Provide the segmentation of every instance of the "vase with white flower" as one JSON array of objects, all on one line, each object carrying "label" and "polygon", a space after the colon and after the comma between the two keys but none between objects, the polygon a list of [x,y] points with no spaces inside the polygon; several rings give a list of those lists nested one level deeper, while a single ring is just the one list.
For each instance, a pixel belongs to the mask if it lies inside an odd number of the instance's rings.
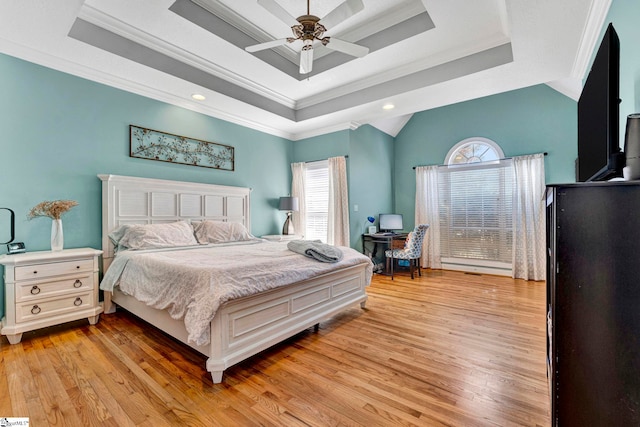
[{"label": "vase with white flower", "polygon": [[32,208],[27,215],[28,219],[32,219],[38,217],[48,217],[52,219],[51,240],[51,251],[59,251],[63,249],[64,244],[64,240],[62,222],[62,215],[69,211],[73,207],[78,205],[77,201],[69,200],[56,200],[54,201],[43,201]]}]

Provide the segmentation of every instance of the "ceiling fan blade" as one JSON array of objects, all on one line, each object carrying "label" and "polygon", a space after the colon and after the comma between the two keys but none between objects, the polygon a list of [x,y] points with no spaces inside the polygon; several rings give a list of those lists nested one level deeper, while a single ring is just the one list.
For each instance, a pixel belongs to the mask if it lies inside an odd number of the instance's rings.
[{"label": "ceiling fan blade", "polygon": [[280,39],[262,43],[245,47],[246,52],[255,52],[264,50],[283,45],[287,43],[289,39],[285,38],[284,39]]},{"label": "ceiling fan blade", "polygon": [[353,56],[358,57],[362,57],[366,56],[369,52],[369,48],[359,45],[331,37],[328,42],[325,46],[330,49],[344,53]]},{"label": "ceiling fan blade", "polygon": [[313,58],[313,48],[303,49],[300,55],[300,71],[299,69],[300,74],[306,74],[312,72]]},{"label": "ceiling fan blade", "polygon": [[345,20],[364,9],[364,3],[360,0],[347,0],[338,6],[330,12],[323,18],[319,21],[325,28],[330,29]]},{"label": "ceiling fan blade", "polygon": [[289,26],[299,25],[299,22],[274,0],[257,0],[257,3],[268,11],[273,15],[285,23]]}]

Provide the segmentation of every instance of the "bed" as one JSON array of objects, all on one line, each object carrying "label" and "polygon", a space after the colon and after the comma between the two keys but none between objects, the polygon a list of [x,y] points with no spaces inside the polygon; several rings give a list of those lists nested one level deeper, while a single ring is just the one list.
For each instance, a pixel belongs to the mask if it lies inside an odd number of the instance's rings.
[{"label": "bed", "polygon": [[[115,286],[104,291],[104,314],[113,313],[118,305],[208,357],[206,365],[214,383],[220,383],[225,369],[326,319],[358,303],[364,309],[367,298],[365,289],[371,281],[372,265],[368,258],[349,248],[340,248],[345,257],[337,263],[324,263],[286,250],[287,242],[268,242],[261,239],[248,239],[236,242],[198,244],[193,246],[132,251],[117,251],[112,239],[115,232],[128,226],[160,224],[183,226],[185,221],[191,225],[219,223],[240,224],[251,231],[250,189],[246,188],[112,175],[98,175],[102,182],[102,216],[103,282],[110,276],[121,278],[123,283],[110,279]],[[170,308],[155,308],[144,299],[138,300],[130,289],[133,275],[123,273],[137,267],[138,263],[149,263],[156,262],[173,263],[187,275],[214,277],[220,282],[234,282],[235,286],[214,308],[212,318],[196,332],[184,324],[187,317]],[[249,278],[260,278],[260,269],[268,263],[250,262],[236,268],[236,272],[243,271],[246,278],[229,280],[219,270],[198,274],[190,272],[186,266],[188,259],[201,268],[206,258],[213,260],[213,268],[219,268],[215,263],[225,251],[241,261],[252,259],[242,251],[252,252],[277,253],[288,261],[273,261],[274,271],[264,279],[265,289],[246,291],[239,285]],[[312,264],[292,269],[310,273],[297,277],[290,275],[280,284],[279,270],[286,272],[293,260]],[[256,271],[251,271],[252,264],[258,265]],[[211,280],[210,289],[217,289]]]}]

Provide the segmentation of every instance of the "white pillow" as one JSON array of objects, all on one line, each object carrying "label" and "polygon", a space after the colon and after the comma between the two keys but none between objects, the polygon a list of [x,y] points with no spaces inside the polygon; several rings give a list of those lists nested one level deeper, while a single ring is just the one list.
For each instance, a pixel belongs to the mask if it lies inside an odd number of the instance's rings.
[{"label": "white pillow", "polygon": [[243,224],[236,222],[220,222],[205,220],[206,221],[192,223],[197,241],[202,244],[213,243],[221,243],[254,240],[255,236],[251,235]]},{"label": "white pillow", "polygon": [[[190,224],[184,221],[169,223],[149,224],[139,225],[141,224],[127,225],[126,224],[122,238],[117,243],[118,247],[136,250],[137,249],[147,249],[199,245],[193,234],[193,229]],[[119,234],[116,229],[112,234],[117,236]]]}]

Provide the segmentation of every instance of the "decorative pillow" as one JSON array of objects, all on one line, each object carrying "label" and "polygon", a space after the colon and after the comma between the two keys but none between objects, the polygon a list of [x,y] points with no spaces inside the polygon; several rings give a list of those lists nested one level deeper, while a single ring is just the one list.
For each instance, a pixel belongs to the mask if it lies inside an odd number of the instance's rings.
[{"label": "decorative pillow", "polygon": [[251,235],[243,224],[236,222],[221,222],[205,220],[205,221],[192,223],[197,241],[202,244],[211,243],[222,243],[240,241],[254,240],[255,236]]},{"label": "decorative pillow", "polygon": [[[150,224],[138,225],[140,224],[129,225],[125,225],[115,230],[109,236],[119,249],[147,249],[198,245],[193,233],[193,229],[190,224],[184,221],[170,223]],[[117,243],[113,240],[118,238]]]}]

